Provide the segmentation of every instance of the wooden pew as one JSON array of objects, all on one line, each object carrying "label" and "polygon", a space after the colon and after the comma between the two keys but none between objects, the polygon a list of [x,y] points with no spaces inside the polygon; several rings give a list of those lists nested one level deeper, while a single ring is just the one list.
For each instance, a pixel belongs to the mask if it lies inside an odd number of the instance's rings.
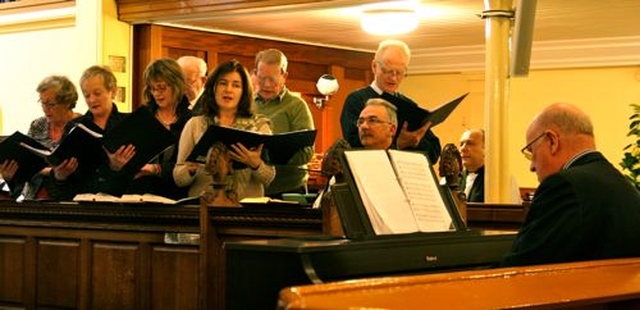
[{"label": "wooden pew", "polygon": [[286,288],[280,292],[279,309],[436,309],[543,309],[558,308],[581,309],[640,309],[640,258],[605,260],[531,266],[397,277],[374,278],[370,279]]},{"label": "wooden pew", "polygon": [[[322,215],[320,210],[296,208],[228,208],[147,204],[29,202],[0,201],[0,309],[7,307],[34,309],[38,308],[77,309],[224,309],[224,291],[224,241],[272,238],[289,236],[322,234]],[[177,244],[164,242],[166,232],[188,234],[201,234],[201,242]]]},{"label": "wooden pew", "polygon": [[201,267],[203,271],[200,280],[202,291],[201,309],[225,309],[225,274],[226,252],[223,244],[228,241],[239,241],[244,240],[277,238],[297,236],[322,235],[323,229],[322,212],[318,209],[303,208],[290,206],[286,207],[268,206],[244,207],[210,207],[203,204],[200,215],[201,223]]},{"label": "wooden pew", "polygon": [[197,309],[200,292],[198,278],[199,271],[199,246],[192,244],[166,244],[165,232],[199,233],[199,206],[154,205],[103,203],[58,203],[1,201],[0,206],[0,308],[53,309]]}]

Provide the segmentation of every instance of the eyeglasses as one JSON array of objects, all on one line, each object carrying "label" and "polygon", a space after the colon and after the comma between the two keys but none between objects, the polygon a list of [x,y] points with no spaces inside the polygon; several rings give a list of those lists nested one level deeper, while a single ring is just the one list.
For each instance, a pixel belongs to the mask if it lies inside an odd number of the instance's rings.
[{"label": "eyeglasses", "polygon": [[396,70],[388,69],[382,61],[376,61],[379,66],[379,68],[383,75],[387,77],[396,77],[403,78],[407,76],[407,74],[406,70]]},{"label": "eyeglasses", "polygon": [[534,143],[547,135],[547,133],[546,131],[544,132],[535,138],[530,142],[523,148],[522,147],[521,152],[525,157],[525,158],[531,161],[532,159],[533,154],[532,153],[532,146]]},{"label": "eyeglasses", "polygon": [[259,84],[264,85],[268,83],[273,84],[278,84],[278,83],[280,80],[280,76],[260,76],[256,74],[255,76]]},{"label": "eyeglasses", "polygon": [[366,123],[366,124],[370,126],[374,126],[382,124],[393,124],[390,122],[381,120],[376,117],[370,117],[366,118],[358,118],[356,121],[356,126],[359,127]]},{"label": "eyeglasses", "polygon": [[167,91],[168,87],[166,84],[159,84],[155,85],[150,85],[149,88],[151,93],[163,93]]},{"label": "eyeglasses", "polygon": [[42,108],[53,108],[58,104],[55,102],[42,101],[40,98],[38,101],[41,105]]}]

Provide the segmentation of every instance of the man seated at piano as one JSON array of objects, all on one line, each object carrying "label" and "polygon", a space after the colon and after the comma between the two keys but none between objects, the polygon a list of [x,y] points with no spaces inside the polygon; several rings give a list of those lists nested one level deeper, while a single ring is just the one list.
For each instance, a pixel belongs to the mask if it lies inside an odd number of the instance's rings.
[{"label": "man seated at piano", "polygon": [[547,107],[533,119],[526,133],[527,144],[521,151],[530,162],[530,170],[536,173],[540,183],[535,193],[530,209],[509,253],[500,261],[499,266],[529,265],[640,256],[640,192],[596,149],[593,126],[588,116],[574,105],[563,103],[556,103]]}]

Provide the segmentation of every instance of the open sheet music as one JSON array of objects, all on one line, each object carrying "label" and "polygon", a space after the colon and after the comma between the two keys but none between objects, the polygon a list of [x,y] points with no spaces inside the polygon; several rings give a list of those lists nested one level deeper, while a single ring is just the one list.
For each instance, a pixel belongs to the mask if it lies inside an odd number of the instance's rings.
[{"label": "open sheet music", "polygon": [[431,232],[448,231],[452,229],[452,218],[443,199],[428,162],[424,155],[419,153],[391,150],[353,150],[345,152],[345,156],[372,226],[377,235],[419,232]]}]

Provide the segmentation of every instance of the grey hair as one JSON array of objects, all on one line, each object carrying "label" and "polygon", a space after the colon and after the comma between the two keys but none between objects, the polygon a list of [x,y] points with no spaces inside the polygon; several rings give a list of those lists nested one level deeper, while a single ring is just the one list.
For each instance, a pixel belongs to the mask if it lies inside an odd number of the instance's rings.
[{"label": "grey hair", "polygon": [[366,102],[366,106],[381,106],[385,108],[390,119],[391,123],[397,126],[398,121],[397,120],[397,109],[394,105],[387,101],[381,98],[373,98],[371,99],[370,99]]},{"label": "grey hair", "polygon": [[375,59],[380,61],[381,56],[387,49],[391,48],[395,48],[401,51],[405,54],[408,59],[410,59],[411,55],[411,53],[410,49],[406,43],[402,41],[393,39],[389,39],[380,42],[377,50],[375,55]]},{"label": "grey hair", "polygon": [[57,103],[62,104],[69,104],[69,108],[70,110],[75,108],[78,98],[78,94],[75,85],[65,76],[53,75],[45,78],[39,83],[36,89],[37,93],[42,93],[50,89],[54,90],[55,94],[55,99]]},{"label": "grey hair", "polygon": [[270,48],[272,49],[267,49],[259,52],[255,57],[254,70],[257,70],[258,65],[261,61],[267,64],[276,64],[281,68],[281,73],[287,73],[288,63],[287,58],[281,50]]},{"label": "grey hair", "polygon": [[207,70],[208,70],[206,62],[201,58],[189,55],[185,55],[177,59],[178,64],[183,67],[185,67],[191,65],[196,65],[198,69],[199,77],[206,77],[207,75]]}]

